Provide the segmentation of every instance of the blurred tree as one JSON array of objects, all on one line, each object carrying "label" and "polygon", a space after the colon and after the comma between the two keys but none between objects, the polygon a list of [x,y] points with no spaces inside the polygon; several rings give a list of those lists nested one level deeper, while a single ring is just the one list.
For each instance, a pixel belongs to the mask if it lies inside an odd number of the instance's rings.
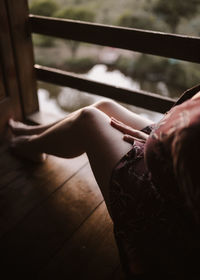
[{"label": "blurred tree", "polygon": [[61,18],[77,20],[93,22],[95,19],[95,14],[94,12],[89,10],[85,7],[68,7],[70,8],[66,8],[59,10],[56,14],[55,12],[55,16]]},{"label": "blurred tree", "polygon": [[[70,7],[68,8],[62,9],[58,11],[55,15],[55,16],[60,18],[78,20],[92,22],[95,20],[95,14],[94,12],[89,10],[85,7]],[[72,54],[73,57],[75,57],[77,50],[80,44],[79,42],[75,41],[69,41]]]},{"label": "blurred tree", "polygon": [[137,13],[132,13],[131,11],[127,11],[120,15],[116,22],[117,25],[121,26],[134,28],[141,29],[153,30],[162,31],[166,31],[167,27],[165,23],[160,20],[157,20],[155,16],[146,12],[142,11],[138,11]]},{"label": "blurred tree", "polygon": [[58,10],[58,6],[56,2],[52,0],[34,0],[30,6],[30,12],[33,14],[41,15],[46,16],[53,16],[56,11]]},{"label": "blurred tree", "polygon": [[198,14],[190,20],[189,21],[185,19],[181,19],[181,20],[177,28],[177,32],[180,34],[183,34],[191,36],[200,36],[200,15]]},{"label": "blurred tree", "polygon": [[200,1],[198,0],[189,0],[191,1],[185,0],[169,0],[165,1],[161,0],[157,0],[157,1],[154,6],[154,12],[168,23],[171,28],[172,33],[176,33],[177,27],[182,17],[189,18],[195,15],[196,14],[200,5]]},{"label": "blurred tree", "polygon": [[[30,6],[30,13],[38,15],[47,16],[53,16],[56,11],[58,10],[58,6],[56,2],[52,0],[36,0],[32,2]],[[55,39],[51,37],[39,35],[34,35],[33,40],[35,44],[36,45],[44,47],[50,47],[54,45],[54,43]]]},{"label": "blurred tree", "polygon": [[[157,82],[161,81],[170,86],[174,88],[179,90],[179,92],[186,90],[194,85],[199,83],[199,74],[200,68],[199,64],[190,63],[182,61],[175,60],[143,54],[135,61],[134,68],[131,74],[133,78],[142,81]],[[170,94],[171,97],[176,97]]]}]

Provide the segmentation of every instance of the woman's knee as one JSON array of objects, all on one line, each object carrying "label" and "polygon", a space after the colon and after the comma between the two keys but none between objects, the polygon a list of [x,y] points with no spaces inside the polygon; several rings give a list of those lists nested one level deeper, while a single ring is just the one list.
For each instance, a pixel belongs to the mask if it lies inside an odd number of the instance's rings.
[{"label": "woman's knee", "polygon": [[104,134],[105,130],[109,123],[109,117],[105,114],[96,108],[94,107],[89,106],[82,109],[81,110],[78,120],[76,123],[75,128],[79,137],[81,140],[86,152],[92,148],[90,147],[96,145],[98,140],[102,137],[101,136],[100,134]]},{"label": "woman's knee", "polygon": [[88,106],[83,108],[82,107],[79,118],[81,119],[79,120],[89,120],[95,117],[96,117],[96,116],[98,113],[98,111],[96,107]]},{"label": "woman's knee", "polygon": [[94,107],[104,112],[104,111],[107,112],[111,111],[114,108],[112,107],[116,107],[117,103],[115,101],[107,99],[102,99],[104,100],[99,101],[94,104],[93,103],[93,107]]},{"label": "woman's knee", "polygon": [[82,108],[79,115],[77,124],[78,124],[86,130],[87,128],[88,127],[93,126],[96,122],[97,124],[98,120],[102,118],[102,115],[103,113],[99,111],[96,107],[91,106],[87,106],[87,107]]},{"label": "woman's knee", "polygon": [[105,127],[110,126],[110,118],[103,112],[94,107],[90,106],[87,106],[89,107],[82,108],[78,119],[77,125],[78,127],[77,128],[80,132],[80,133],[89,135],[91,134],[95,134],[100,131],[105,130]]}]

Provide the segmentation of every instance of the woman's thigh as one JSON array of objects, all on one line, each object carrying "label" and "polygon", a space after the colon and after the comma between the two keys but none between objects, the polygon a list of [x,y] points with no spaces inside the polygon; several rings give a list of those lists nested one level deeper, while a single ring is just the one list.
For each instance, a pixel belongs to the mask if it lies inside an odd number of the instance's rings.
[{"label": "woman's thigh", "polygon": [[83,145],[89,159],[93,173],[104,197],[106,203],[108,207],[109,201],[109,185],[112,172],[115,166],[119,161],[133,146],[123,140],[123,134],[119,131],[113,128],[110,124],[110,118],[106,114],[95,108],[89,107],[83,111],[83,114],[79,123],[80,135],[82,139]]},{"label": "woman's thigh", "polygon": [[113,117],[117,119],[127,125],[135,129],[141,130],[142,129],[147,126],[152,124],[154,122],[153,121],[139,115],[127,109],[123,106],[116,102],[111,100],[104,99],[104,100],[98,102],[93,104],[92,106],[93,106],[100,110],[106,114],[110,117]]}]

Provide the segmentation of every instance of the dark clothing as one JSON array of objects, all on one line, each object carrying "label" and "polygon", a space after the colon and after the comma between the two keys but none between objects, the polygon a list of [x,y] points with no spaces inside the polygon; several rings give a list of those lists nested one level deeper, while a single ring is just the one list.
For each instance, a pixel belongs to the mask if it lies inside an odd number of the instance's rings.
[{"label": "dark clothing", "polygon": [[200,90],[200,85],[185,92],[179,99],[171,110],[165,114],[162,120],[157,124],[144,128],[143,131],[150,135],[146,143],[135,141],[132,148],[118,163],[114,169],[111,177],[110,190],[110,202],[112,218],[114,223],[114,231],[116,240],[118,245],[122,263],[129,277],[134,276],[137,264],[146,272],[170,274],[185,273],[192,268],[194,273],[199,273],[194,271],[199,266],[196,259],[200,246],[200,231],[185,203],[179,188],[178,183],[174,174],[171,155],[167,149],[163,146],[162,140],[170,130],[176,129],[179,127],[188,125],[188,108],[193,110],[191,103],[199,102],[198,110],[200,115],[200,99],[196,101],[187,100]]}]

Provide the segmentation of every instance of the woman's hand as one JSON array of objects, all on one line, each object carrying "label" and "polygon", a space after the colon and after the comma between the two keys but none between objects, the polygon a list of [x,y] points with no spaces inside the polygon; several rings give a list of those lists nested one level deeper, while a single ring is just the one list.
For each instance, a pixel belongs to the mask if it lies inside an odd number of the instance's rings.
[{"label": "woman's hand", "polygon": [[146,142],[147,138],[148,140],[149,135],[139,130],[133,129],[132,127],[128,126],[123,123],[119,121],[114,118],[111,118],[111,125],[115,128],[125,134],[123,138],[125,141],[130,143],[133,144],[135,139],[136,140],[142,142]]}]

